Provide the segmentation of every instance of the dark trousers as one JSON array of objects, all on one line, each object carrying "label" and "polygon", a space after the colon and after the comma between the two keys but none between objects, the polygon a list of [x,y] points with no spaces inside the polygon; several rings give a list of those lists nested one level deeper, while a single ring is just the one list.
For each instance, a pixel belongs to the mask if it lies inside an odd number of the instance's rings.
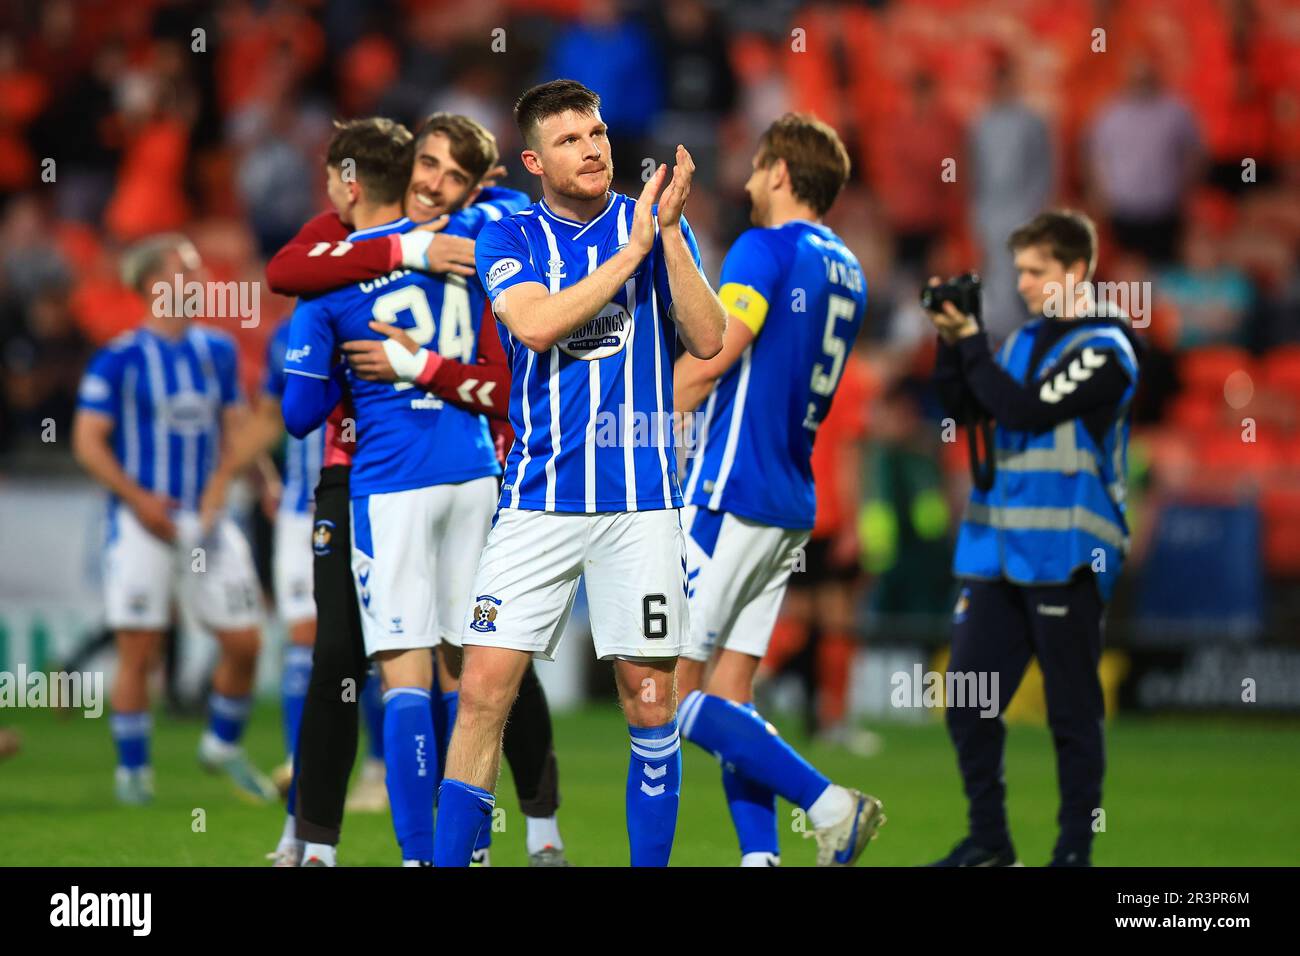
[{"label": "dark trousers", "polygon": [[359,607],[351,569],[349,470],[347,466],[324,467],[315,495],[314,550],[314,596],[318,613],[312,672],[301,721],[296,761],[296,832],[299,839],[333,845],[338,843],[348,780],[355,760],[359,734],[358,704],[369,670],[361,628]]},{"label": "dark trousers", "polygon": [[1005,811],[1004,748],[1006,729],[1001,716],[1023,677],[1032,656],[1037,658],[1043,675],[1049,723],[1055,745],[1061,802],[1058,817],[1059,833],[1055,856],[1077,853],[1088,860],[1095,809],[1100,808],[1104,760],[1103,722],[1104,706],[1098,668],[1101,653],[1103,605],[1090,572],[1084,570],[1065,586],[1019,586],[1004,582],[966,581],[954,623],[950,671],[998,674],[998,717],[982,717],[978,705],[947,708],[947,727],[955,748],[969,806],[970,835],[982,846],[992,850],[1012,846]]}]

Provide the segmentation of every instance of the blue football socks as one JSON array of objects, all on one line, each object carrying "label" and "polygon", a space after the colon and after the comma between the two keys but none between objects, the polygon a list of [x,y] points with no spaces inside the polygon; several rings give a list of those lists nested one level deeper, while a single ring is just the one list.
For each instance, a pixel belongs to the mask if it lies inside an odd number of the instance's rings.
[{"label": "blue football socks", "polygon": [[490,829],[494,800],[493,794],[481,788],[454,779],[444,778],[439,791],[438,818],[434,844],[434,865],[440,867],[469,867],[480,830],[484,828]]},{"label": "blue football socks", "polygon": [[417,687],[396,687],[384,694],[384,747],[386,766],[386,781],[395,833],[405,861],[431,862],[433,857],[433,810],[436,745],[433,732],[429,690]]},{"label": "blue football socks", "polygon": [[697,691],[687,695],[680,708],[683,736],[718,757],[721,762],[753,783],[758,784],[807,811],[832,783],[776,734],[776,730],[751,707]]},{"label": "blue football socks", "polygon": [[[742,855],[757,853],[779,855],[776,813],[776,793],[769,788],[740,774],[730,764],[722,763],[723,789],[737,834]],[[753,703],[741,705],[756,713]]]},{"label": "blue football socks", "polygon": [[127,769],[134,770],[149,766],[149,748],[152,725],[151,715],[149,711],[115,712],[110,716],[110,726],[118,756],[118,765]]},{"label": "blue football socks", "polygon": [[668,866],[674,837],[680,797],[681,773],[681,756],[677,720],[658,727],[629,727],[631,750],[626,793],[626,813],[632,866]]},{"label": "blue football socks", "polygon": [[240,742],[252,705],[252,696],[230,697],[213,691],[209,701],[209,729],[216,738],[226,744],[234,745]]}]

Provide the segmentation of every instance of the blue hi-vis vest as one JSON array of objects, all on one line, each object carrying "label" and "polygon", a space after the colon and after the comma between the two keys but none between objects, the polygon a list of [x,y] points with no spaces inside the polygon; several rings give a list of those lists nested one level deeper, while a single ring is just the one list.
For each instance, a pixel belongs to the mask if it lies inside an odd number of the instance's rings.
[{"label": "blue hi-vis vest", "polygon": [[[1129,374],[1130,383],[1120,402],[1118,415],[1099,446],[1080,417],[1062,423],[1040,434],[995,425],[996,478],[989,492],[974,488],[961,525],[952,569],[958,578],[1003,579],[1016,584],[1062,584],[1080,567],[1093,568],[1102,600],[1109,600],[1129,545],[1125,498],[1130,404],[1137,385],[1137,356],[1125,333],[1113,325],[1080,319],[1078,329],[1062,337],[1043,357],[1031,378],[1035,388],[1060,357],[1075,348],[1110,352]],[[998,364],[1022,384],[1030,385],[1029,364],[1035,340],[1048,319],[1036,319],[1014,332],[997,355]],[[1078,374],[1074,378],[1086,375],[1087,354],[1080,354]]]}]

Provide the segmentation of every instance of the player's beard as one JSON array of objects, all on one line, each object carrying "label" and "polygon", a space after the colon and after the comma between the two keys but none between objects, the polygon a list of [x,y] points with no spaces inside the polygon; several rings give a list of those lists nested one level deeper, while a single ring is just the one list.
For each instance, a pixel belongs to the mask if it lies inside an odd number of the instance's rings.
[{"label": "player's beard", "polygon": [[613,164],[611,159],[604,162],[604,176],[599,180],[600,186],[591,185],[591,177],[587,177],[586,182],[576,173],[560,184],[555,187],[555,191],[561,196],[567,199],[581,201],[589,201],[603,197],[609,190],[612,184],[613,176]]}]

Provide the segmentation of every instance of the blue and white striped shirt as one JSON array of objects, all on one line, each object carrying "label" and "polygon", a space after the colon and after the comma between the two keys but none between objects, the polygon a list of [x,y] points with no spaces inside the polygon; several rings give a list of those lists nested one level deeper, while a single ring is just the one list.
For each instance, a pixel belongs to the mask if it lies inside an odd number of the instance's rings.
[{"label": "blue and white striped shirt", "polygon": [[[618,512],[682,507],[671,419],[673,407],[672,372],[677,343],[677,330],[670,316],[671,296],[661,242],[657,237],[654,247],[617,295],[591,321],[545,352],[533,352],[497,323],[513,371],[509,417],[516,437],[506,462],[500,506],[554,512]],[[476,267],[492,302],[505,290],[524,282],[540,283],[553,294],[587,277],[627,243],[636,201],[613,192],[604,210],[587,224],[557,216],[544,201],[485,227],[476,242]],[[698,266],[700,252],[684,218],[680,224]]]},{"label": "blue and white striped shirt", "polygon": [[115,423],[112,437],[114,452],[127,474],[145,489],[174,498],[182,509],[195,509],[220,452],[221,415],[225,408],[240,401],[235,343],[227,334],[199,325],[191,325],[178,340],[167,339],[143,327],[119,336],[93,356],[80,384],[78,406],[112,417]]}]

